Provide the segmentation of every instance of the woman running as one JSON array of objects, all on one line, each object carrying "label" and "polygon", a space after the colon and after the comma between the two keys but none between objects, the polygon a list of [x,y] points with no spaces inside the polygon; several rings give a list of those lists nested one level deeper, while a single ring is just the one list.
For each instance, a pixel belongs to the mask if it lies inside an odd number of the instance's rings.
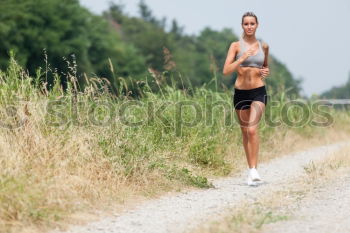
[{"label": "woman running", "polygon": [[233,42],[229,48],[223,71],[224,76],[229,75],[236,71],[238,75],[234,87],[234,95],[233,100],[236,113],[238,117],[243,138],[243,144],[249,167],[248,178],[247,182],[249,186],[256,186],[261,179],[257,171],[257,161],[259,149],[258,124],[265,109],[267,102],[267,95],[264,80],[269,74],[268,61],[268,54],[269,46],[256,39],[255,34],[258,27],[258,20],[256,15],[252,12],[248,12],[243,15],[242,20],[243,35],[237,42]]}]

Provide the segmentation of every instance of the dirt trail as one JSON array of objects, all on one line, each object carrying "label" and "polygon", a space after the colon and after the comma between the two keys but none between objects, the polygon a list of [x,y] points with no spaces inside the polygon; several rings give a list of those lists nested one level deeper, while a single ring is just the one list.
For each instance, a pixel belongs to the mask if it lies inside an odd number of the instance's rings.
[{"label": "dirt trail", "polygon": [[[100,221],[90,223],[84,226],[73,226],[66,233],[116,233],[118,232],[129,233],[187,232],[194,229],[207,220],[212,219],[223,214],[230,207],[234,207],[244,200],[257,198],[288,186],[288,181],[295,179],[304,172],[304,166],[306,166],[312,161],[316,162],[325,158],[333,152],[335,152],[344,146],[350,145],[350,141],[342,142],[310,149],[306,151],[291,154],[281,157],[259,166],[259,173],[265,182],[257,187],[248,187],[245,182],[246,180],[246,170],[237,176],[213,181],[215,188],[204,190],[192,191],[180,193],[174,196],[165,196],[159,199],[148,201],[132,210],[127,210],[117,216],[106,218]],[[52,231],[52,233],[57,233],[61,231]]]},{"label": "dirt trail", "polygon": [[281,232],[288,233],[298,233],[302,232],[309,233],[350,233],[350,169],[349,172],[344,176],[339,177],[334,183],[321,188],[314,194],[304,200],[300,203],[298,203],[298,210],[293,213],[294,218],[291,220],[276,223],[268,224],[263,228],[263,232],[270,233],[277,233]]}]

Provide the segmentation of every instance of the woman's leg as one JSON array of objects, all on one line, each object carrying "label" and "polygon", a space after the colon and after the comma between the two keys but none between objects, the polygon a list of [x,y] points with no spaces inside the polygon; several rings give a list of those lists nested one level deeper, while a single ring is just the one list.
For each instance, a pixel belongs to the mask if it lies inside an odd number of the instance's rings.
[{"label": "woman's leg", "polygon": [[257,101],[252,101],[249,118],[249,124],[246,129],[246,132],[248,140],[248,147],[249,155],[248,159],[249,159],[248,163],[249,167],[250,168],[254,167],[257,168],[257,164],[259,149],[259,141],[258,128],[261,117],[265,109],[265,105],[263,102]]},{"label": "woman's leg", "polygon": [[245,152],[249,167],[253,166],[252,165],[251,162],[252,160],[250,156],[250,153],[248,145],[248,135],[247,130],[249,123],[250,109],[240,110],[236,109],[236,113],[238,117],[240,125],[240,127],[242,132],[243,144]]}]

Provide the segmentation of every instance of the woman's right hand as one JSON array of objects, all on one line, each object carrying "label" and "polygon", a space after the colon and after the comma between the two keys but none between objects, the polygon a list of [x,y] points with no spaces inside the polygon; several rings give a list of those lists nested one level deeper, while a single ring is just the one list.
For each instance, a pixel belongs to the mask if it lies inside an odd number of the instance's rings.
[{"label": "woman's right hand", "polygon": [[250,48],[245,52],[243,54],[241,57],[242,58],[242,62],[246,60],[248,58],[253,55],[254,50],[252,47]]}]

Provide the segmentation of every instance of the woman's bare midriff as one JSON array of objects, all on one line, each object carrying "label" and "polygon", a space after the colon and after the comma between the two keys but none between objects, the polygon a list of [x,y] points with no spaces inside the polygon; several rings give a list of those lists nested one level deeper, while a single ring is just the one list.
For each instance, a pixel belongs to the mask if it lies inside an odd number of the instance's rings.
[{"label": "woman's bare midriff", "polygon": [[254,67],[239,67],[237,71],[238,75],[234,85],[234,88],[246,90],[260,87],[265,85],[264,81],[261,78],[260,72],[260,68]]}]

